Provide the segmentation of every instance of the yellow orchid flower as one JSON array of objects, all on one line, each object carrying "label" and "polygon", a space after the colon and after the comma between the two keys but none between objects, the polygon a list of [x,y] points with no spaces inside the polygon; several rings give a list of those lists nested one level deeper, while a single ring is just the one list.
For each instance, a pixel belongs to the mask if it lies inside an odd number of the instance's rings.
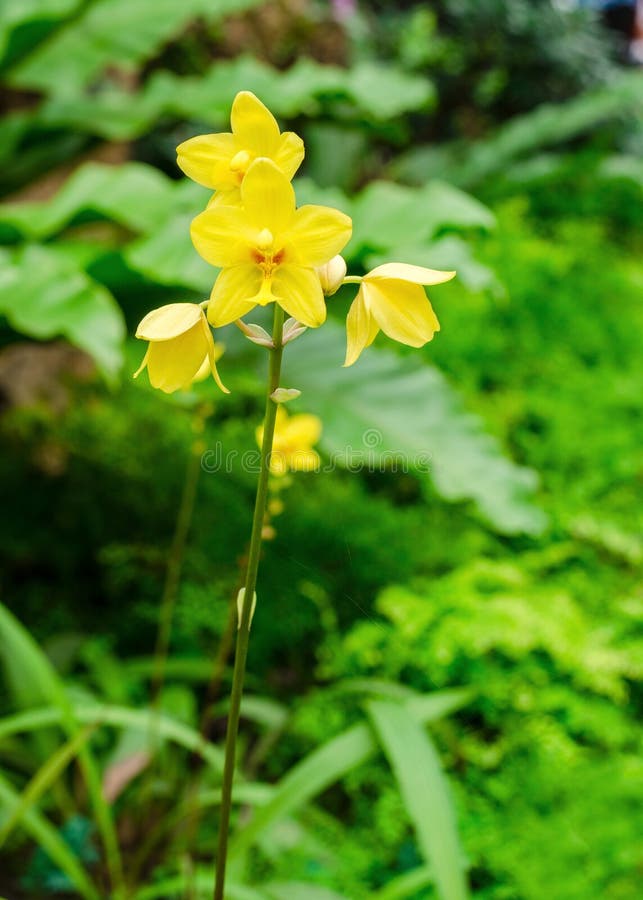
[{"label": "yellow orchid flower", "polygon": [[231,112],[231,132],[196,136],[180,144],[177,150],[177,162],[182,171],[196,182],[221,193],[216,195],[215,203],[236,204],[240,201],[239,188],[249,167],[256,158],[264,157],[271,159],[290,181],[304,159],[304,143],[294,132],[281,133],[274,117],[264,104],[250,91],[242,91],[235,96]]},{"label": "yellow orchid flower", "polygon": [[412,347],[420,347],[432,339],[435,332],[440,331],[440,325],[422,286],[439,284],[451,280],[457,273],[434,270],[414,265],[398,263],[388,263],[376,268],[362,278],[358,294],[351,306],[347,318],[347,352],[344,366],[350,366],[357,360],[364,349],[372,343],[380,329],[391,338]]},{"label": "yellow orchid flower", "polygon": [[[277,411],[273,446],[270,458],[270,473],[277,476],[287,475],[288,471],[313,471],[320,465],[320,456],[312,447],[321,437],[322,423],[318,417],[308,414],[301,414],[290,417],[284,407],[280,405]],[[263,426],[259,426],[256,433],[257,443],[261,447],[263,438]]]},{"label": "yellow orchid flower", "polygon": [[217,349],[203,309],[199,305],[190,303],[173,303],[154,310],[147,314],[138,326],[136,338],[149,341],[149,345],[135,378],[147,367],[151,385],[167,393],[188,388],[192,382],[203,377],[203,372],[211,373],[222,392],[230,393],[221,381],[216,368]]},{"label": "yellow orchid flower", "polygon": [[223,326],[240,318],[256,306],[276,302],[291,316],[308,327],[317,327],[326,320],[326,308],[320,281],[314,267],[323,265],[335,256],[350,239],[352,228],[351,219],[340,211],[326,207],[309,205],[296,209],[294,191],[288,179],[270,159],[257,159],[249,168],[241,186],[242,206],[212,205],[193,220],[191,234],[196,249],[207,262],[222,268],[213,288],[208,309],[208,319],[213,326]]}]

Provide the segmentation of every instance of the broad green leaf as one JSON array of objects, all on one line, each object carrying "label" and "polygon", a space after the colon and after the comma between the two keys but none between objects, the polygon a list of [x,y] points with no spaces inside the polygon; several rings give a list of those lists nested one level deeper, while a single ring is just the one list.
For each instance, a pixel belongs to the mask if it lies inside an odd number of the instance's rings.
[{"label": "broad green leaf", "polygon": [[351,258],[363,250],[387,251],[394,247],[417,246],[429,241],[440,229],[451,227],[466,228],[472,227],[491,228],[495,222],[493,215],[483,204],[458,189],[439,181],[430,182],[418,190],[391,182],[377,181],[369,185],[353,202],[352,210],[353,224],[353,234],[348,253]]},{"label": "broad green leaf", "polygon": [[421,851],[434,872],[435,882],[441,900],[466,900],[468,893],[463,867],[463,854],[459,844],[456,822],[446,780],[437,754],[432,742],[417,720],[403,705],[374,699],[366,704],[385,753],[388,758],[399,785],[405,807],[416,832]]},{"label": "broad green leaf", "polygon": [[[35,810],[31,809],[24,814],[22,823],[25,828],[52,861],[69,879],[80,895],[88,900],[100,900],[100,896],[78,859],[65,841],[61,838],[57,829],[50,824],[48,820]],[[15,808],[20,802],[20,796],[0,774],[0,805],[10,810]]]},{"label": "broad green leaf", "polygon": [[9,43],[12,33],[18,28],[34,22],[56,22],[63,19],[80,7],[83,0],[2,0],[0,7],[0,62],[1,64]]},{"label": "broad green leaf", "polygon": [[[229,850],[229,859],[239,857],[259,839],[263,831],[272,827],[275,822],[291,814],[373,755],[376,751],[376,744],[371,730],[366,724],[362,723],[353,726],[316,749],[287,773],[275,788],[272,798],[263,806],[255,811],[252,820],[232,838]],[[456,691],[442,704],[438,703],[431,709],[417,709],[421,722],[431,721],[457,709],[467,701],[468,694]]]},{"label": "broad green leaf", "polygon": [[125,336],[125,326],[122,311],[110,293],[78,268],[72,261],[51,248],[35,245],[27,245],[14,252],[0,251],[0,265],[3,269],[0,285],[0,311],[16,331],[37,339],[44,340],[59,336],[67,338],[71,343],[90,354],[106,377],[112,381],[123,364],[123,343]]},{"label": "broad green leaf", "polygon": [[[141,163],[132,162],[117,166],[88,163],[77,169],[53,198],[45,202],[4,204],[0,206],[0,226],[12,228],[27,238],[42,238],[51,236],[61,230],[82,214],[83,220],[100,217],[107,218],[136,232],[152,231],[173,212],[190,208],[184,185],[191,182],[174,182],[155,168]],[[198,187],[192,200],[197,206]]]},{"label": "broad green leaf", "polygon": [[[57,673],[43,652],[28,632],[6,607],[0,604],[0,659],[8,675],[8,680],[18,701],[28,695],[31,706],[36,696],[54,706],[60,717],[60,724],[69,738],[74,738],[80,730],[72,705],[64,686]],[[110,808],[103,797],[100,773],[89,746],[85,744],[78,752],[79,761],[98,828],[105,848],[115,900],[121,899],[122,869],[115,825]]]},{"label": "broad green leaf", "polygon": [[174,285],[188,287],[208,297],[219,270],[205,262],[197,253],[190,239],[190,224],[197,210],[193,212],[176,216],[169,220],[152,233],[131,244],[125,251],[124,258],[129,266],[156,283],[170,286]]},{"label": "broad green leaf", "polygon": [[461,400],[440,372],[413,356],[402,356],[376,346],[369,347],[354,366],[342,369],[345,337],[343,327],[328,321],[323,329],[311,331],[287,348],[284,382],[304,391],[308,409],[321,417],[324,427],[320,444],[335,464],[366,470],[394,464],[429,479],[441,496],[450,501],[472,500],[486,519],[501,533],[540,533],[546,524],[545,514],[535,505],[533,497],[538,481],[534,472],[516,465],[504,456],[496,440],[486,433],[480,419],[464,410]]},{"label": "broad green leaf", "polygon": [[97,0],[86,8],[82,15],[70,21],[34,52],[12,72],[11,82],[21,87],[38,88],[46,92],[74,92],[78,86],[86,85],[108,65],[131,69],[152,56],[162,45],[181,32],[190,20],[198,16],[206,16],[210,21],[223,18],[226,14],[241,12],[260,4],[263,0],[202,0],[143,0]]},{"label": "broad green leaf", "polygon": [[[145,133],[159,119],[165,116],[202,122],[217,130],[229,130],[229,109],[238,90],[252,90],[276,115],[290,118],[297,115],[318,116],[324,107],[339,103],[372,119],[387,119],[411,110],[424,108],[432,102],[434,95],[433,85],[423,76],[404,74],[386,64],[378,65],[375,73],[372,64],[363,62],[347,69],[322,64],[302,57],[284,73],[248,56],[240,56],[233,60],[216,63],[200,77],[181,77],[168,72],[155,72],[137,94],[111,87],[84,95],[56,95],[34,116],[34,121],[49,126],[63,126],[113,139],[128,139]],[[14,77],[22,79],[26,76],[22,68]],[[39,63],[38,78],[45,80]]]}]

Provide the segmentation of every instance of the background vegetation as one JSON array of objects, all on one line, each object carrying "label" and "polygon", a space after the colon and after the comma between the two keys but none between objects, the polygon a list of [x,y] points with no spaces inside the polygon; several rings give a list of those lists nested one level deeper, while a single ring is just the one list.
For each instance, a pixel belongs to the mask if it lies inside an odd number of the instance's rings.
[{"label": "background vegetation", "polygon": [[[458,271],[458,281],[433,293],[443,331],[424,350],[408,353],[379,339],[353,369],[341,370],[348,292],[329,301],[330,323],[289,346],[287,383],[304,391],[293,408],[322,417],[324,459],[352,447],[370,453],[371,469],[295,475],[281,494],[285,507],[263,557],[244,719],[229,897],[292,900],[463,898],[465,870],[472,895],[483,900],[634,900],[640,892],[640,697],[643,534],[641,448],[643,233],[643,90],[640,72],[623,67],[619,43],[591,14],[541,0],[456,0],[322,4],[306,0],[5,0],[0,10],[2,105],[0,240],[1,556],[0,893],[9,900],[50,897],[209,897],[229,665],[230,598],[236,595],[251,516],[254,476],[241,470],[205,472],[198,466],[203,449],[251,450],[260,416],[263,355],[227,328],[222,370],[233,394],[225,399],[206,384],[170,400],[129,377],[143,352],[131,335],[140,316],[161,303],[206,297],[214,275],[189,244],[188,222],[204,204],[205,191],[177,176],[173,148],[192,134],[225,129],[235,91],[250,88],[308,144],[297,196],[339,205],[355,219],[348,257],[355,272],[390,258]],[[176,601],[163,680],[154,658],[160,612]],[[430,453],[429,471],[399,472],[380,456],[418,453]]]}]

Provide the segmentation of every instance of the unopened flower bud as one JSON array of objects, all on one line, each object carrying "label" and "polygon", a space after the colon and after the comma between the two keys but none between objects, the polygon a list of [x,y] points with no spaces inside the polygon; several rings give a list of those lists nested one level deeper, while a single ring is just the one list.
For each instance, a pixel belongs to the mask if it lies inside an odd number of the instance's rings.
[{"label": "unopened flower bud", "polygon": [[326,296],[332,295],[339,289],[346,274],[347,270],[346,262],[341,255],[337,255],[323,266],[315,267],[320,281],[323,292]]},{"label": "unopened flower bud", "polygon": [[282,332],[282,345],[284,345],[295,339],[306,331],[306,327],[300,323],[295,319],[291,317],[284,324]]},{"label": "unopened flower bud", "polygon": [[280,387],[273,391],[270,396],[274,403],[286,403],[297,398],[301,395],[301,391],[293,388],[289,389]]},{"label": "unopened flower bud", "polygon": [[250,341],[260,346],[266,347],[270,349],[274,349],[274,344],[270,335],[267,331],[257,324],[244,322],[241,318],[235,321],[239,328]]},{"label": "unopened flower bud", "polygon": [[[238,629],[240,629],[242,620],[243,608],[245,600],[245,587],[239,590],[237,598],[238,624]],[[257,594],[254,592],[248,625],[248,628],[250,628],[256,607],[257,599]]]}]

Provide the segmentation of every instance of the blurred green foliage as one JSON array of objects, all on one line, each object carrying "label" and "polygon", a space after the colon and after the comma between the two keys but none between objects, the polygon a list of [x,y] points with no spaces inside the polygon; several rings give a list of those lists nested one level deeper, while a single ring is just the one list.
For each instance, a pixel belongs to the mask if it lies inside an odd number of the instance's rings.
[{"label": "blurred green foliage", "polygon": [[[253,89],[308,145],[297,189],[300,202],[325,202],[350,212],[356,228],[346,256],[356,272],[390,259],[458,270],[458,281],[431,294],[443,332],[420,353],[376,343],[352,370],[340,369],[348,290],[329,301],[330,322],[288,348],[287,384],[304,388],[298,406],[322,416],[324,461],[352,446],[373,464],[358,472],[342,467],[293,478],[262,562],[260,600],[252,635],[230,897],[270,900],[461,897],[463,861],[474,896],[490,900],[632,900],[639,895],[640,669],[641,464],[643,187],[640,73],[619,70],[613,43],[591,14],[544,2],[444,0],[434,4],[371,2],[339,22],[324,3],[15,0],[0,7],[1,150],[0,263],[0,481],[5,512],[0,533],[2,601],[0,622],[6,681],[0,708],[0,838],[10,825],[0,889],[11,900],[49,896],[107,896],[116,838],[133,898],[209,897],[228,667],[212,660],[226,643],[229,602],[238,589],[256,476],[238,465],[260,418],[262,355],[228,329],[221,367],[234,394],[223,400],[208,384],[169,400],[130,380],[142,348],[126,335],[153,305],[206,295],[215,275],[189,244],[188,223],[208,198],[201,188],[175,176],[174,145],[194,133],[224,128],[236,90]],[[153,648],[172,535],[194,440],[236,463],[201,473],[174,618],[170,656],[156,727],[149,711]],[[454,838],[436,858],[434,842],[451,829],[453,793],[464,861]],[[101,774],[123,782],[107,810],[97,783]],[[423,766],[442,818],[425,815]],[[393,462],[420,452],[431,458],[404,471]],[[203,711],[213,706],[202,741]]]}]

